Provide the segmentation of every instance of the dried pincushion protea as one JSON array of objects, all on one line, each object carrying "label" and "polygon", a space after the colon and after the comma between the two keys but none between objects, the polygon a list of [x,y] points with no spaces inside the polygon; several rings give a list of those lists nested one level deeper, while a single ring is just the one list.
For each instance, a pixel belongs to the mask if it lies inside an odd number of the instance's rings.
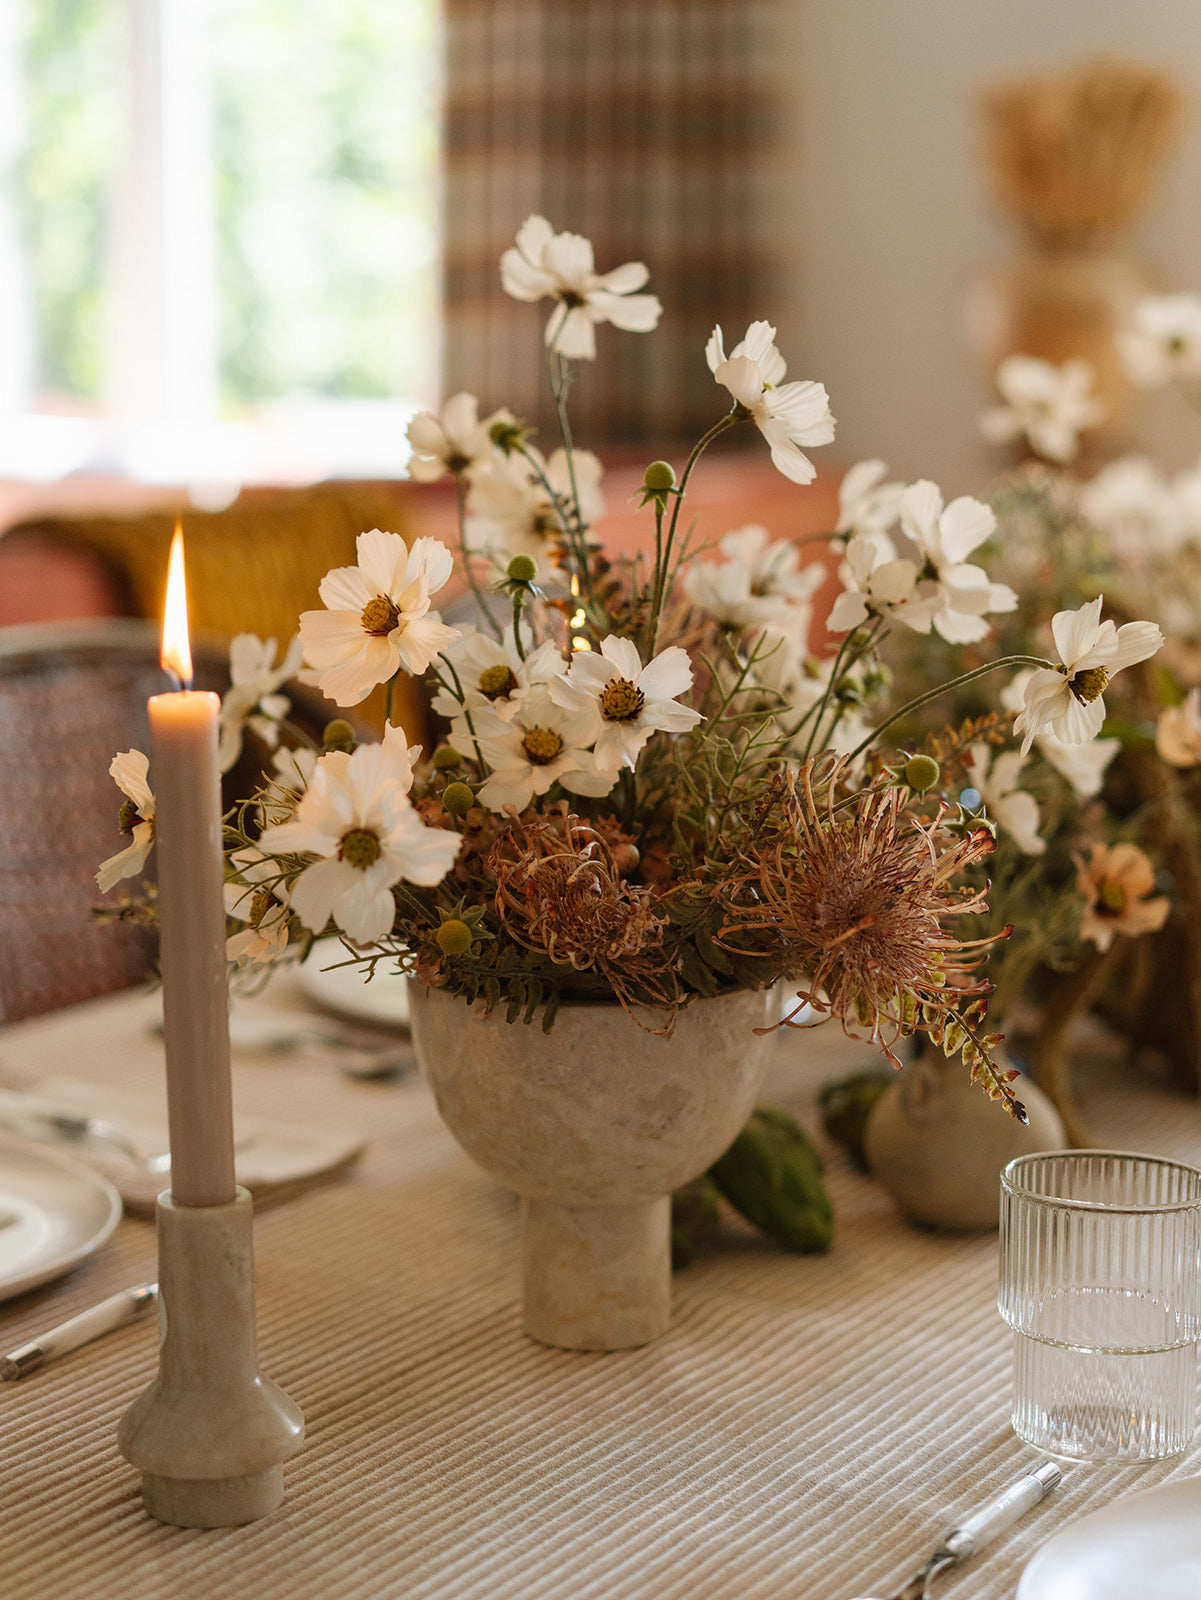
[{"label": "dried pincushion protea", "polygon": [[665,917],[655,911],[652,891],[623,880],[615,851],[599,831],[564,809],[559,817],[520,817],[510,807],[511,828],[489,853],[488,870],[495,879],[494,909],[507,933],[524,948],[544,954],[554,963],[603,975],[625,1010],[634,1004],[655,1003],[669,1008],[669,1021],[664,1031],[670,1031],[680,997],[671,957],[664,949]]},{"label": "dried pincushion protea", "polygon": [[962,1048],[973,1075],[1016,1116],[1025,1116],[1009,1085],[1014,1073],[992,1063],[989,1053],[1001,1036],[981,1033],[988,984],[974,975],[980,951],[1000,937],[964,942],[946,930],[946,919],[986,911],[984,893],[955,888],[952,880],[993,851],[992,835],[984,826],[952,831],[943,807],[930,819],[907,810],[908,793],[884,776],[840,806],[838,784],[846,763],[823,760],[780,779],[779,829],[743,849],[741,875],[725,906],[726,918],[720,937],[726,948],[748,953],[774,936],[774,956],[786,978],[804,980],[797,999],[838,1018],[848,1032],[868,1030],[898,1069],[897,1041],[923,1030],[951,1056]]}]

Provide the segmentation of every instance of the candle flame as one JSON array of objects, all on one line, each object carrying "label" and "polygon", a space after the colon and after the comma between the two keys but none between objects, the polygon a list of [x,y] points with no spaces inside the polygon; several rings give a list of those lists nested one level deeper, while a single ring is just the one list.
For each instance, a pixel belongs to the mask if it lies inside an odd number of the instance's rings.
[{"label": "candle flame", "polygon": [[162,633],[161,662],[163,668],[174,676],[181,688],[190,687],[193,675],[193,670],[189,639],[183,538],[181,522],[177,519],[170,551]]}]

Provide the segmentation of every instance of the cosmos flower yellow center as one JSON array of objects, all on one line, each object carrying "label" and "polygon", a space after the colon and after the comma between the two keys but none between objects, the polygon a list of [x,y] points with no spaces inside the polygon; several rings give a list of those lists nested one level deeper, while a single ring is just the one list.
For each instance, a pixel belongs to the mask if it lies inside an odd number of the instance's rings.
[{"label": "cosmos flower yellow center", "polygon": [[636,717],[645,704],[645,695],[630,681],[623,678],[615,678],[607,684],[600,697],[600,703],[603,716],[610,721],[625,721]]},{"label": "cosmos flower yellow center", "polygon": [[516,686],[516,678],[507,664],[501,663],[486,668],[480,675],[478,682],[478,688],[490,701],[509,695]]},{"label": "cosmos flower yellow center", "polygon": [[537,726],[526,731],[521,744],[531,764],[539,766],[550,764],[563,750],[563,741],[560,735],[552,729]]},{"label": "cosmos flower yellow center", "polygon": [[394,630],[399,619],[399,610],[389,596],[377,595],[364,606],[361,615],[361,623],[364,631],[373,636],[385,637]]},{"label": "cosmos flower yellow center", "polygon": [[372,831],[365,829],[351,829],[342,837],[339,849],[339,859],[358,870],[365,870],[370,867],[378,860],[381,853],[381,846],[378,836]]},{"label": "cosmos flower yellow center", "polygon": [[1097,888],[1097,910],[1102,913],[1119,917],[1128,904],[1128,896],[1123,884],[1111,878],[1103,878]]},{"label": "cosmos flower yellow center", "polygon": [[257,928],[269,910],[273,902],[273,897],[269,888],[259,888],[253,895],[250,906],[250,923]]},{"label": "cosmos flower yellow center", "polygon": [[1105,667],[1097,666],[1077,673],[1069,679],[1069,689],[1080,704],[1089,704],[1101,696],[1108,684],[1110,675]]}]

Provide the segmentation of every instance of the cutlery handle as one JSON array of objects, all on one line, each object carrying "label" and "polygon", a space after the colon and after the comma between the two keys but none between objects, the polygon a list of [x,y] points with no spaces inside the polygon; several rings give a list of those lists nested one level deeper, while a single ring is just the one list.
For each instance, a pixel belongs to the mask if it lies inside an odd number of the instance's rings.
[{"label": "cutlery handle", "polygon": [[1061,1481],[1063,1471],[1051,1460],[1045,1460],[1010,1484],[991,1502],[959,1524],[943,1538],[941,1550],[956,1561],[965,1560],[998,1534],[1010,1526],[1035,1505]]}]

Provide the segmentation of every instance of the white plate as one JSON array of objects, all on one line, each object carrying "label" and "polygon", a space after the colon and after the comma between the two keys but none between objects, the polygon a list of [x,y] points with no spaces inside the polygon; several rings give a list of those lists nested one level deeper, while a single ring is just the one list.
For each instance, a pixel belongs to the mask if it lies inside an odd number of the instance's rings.
[{"label": "white plate", "polygon": [[332,963],[348,960],[340,946],[316,947],[298,970],[297,979],[306,996],[317,1005],[349,1020],[389,1028],[407,1028],[409,1021],[408,979],[391,968],[389,963],[381,962],[371,980],[365,981],[366,968],[353,965],[336,965]]},{"label": "white plate", "polygon": [[1026,1566],[1016,1600],[1190,1600],[1201,1595],[1201,1479],[1189,1478],[1137,1492],[1072,1522],[1044,1544]]},{"label": "white plate", "polygon": [[60,1154],[19,1139],[0,1136],[0,1219],[15,1218],[0,1227],[0,1301],[57,1278],[107,1240],[120,1220],[123,1205],[115,1188],[99,1174]]}]

